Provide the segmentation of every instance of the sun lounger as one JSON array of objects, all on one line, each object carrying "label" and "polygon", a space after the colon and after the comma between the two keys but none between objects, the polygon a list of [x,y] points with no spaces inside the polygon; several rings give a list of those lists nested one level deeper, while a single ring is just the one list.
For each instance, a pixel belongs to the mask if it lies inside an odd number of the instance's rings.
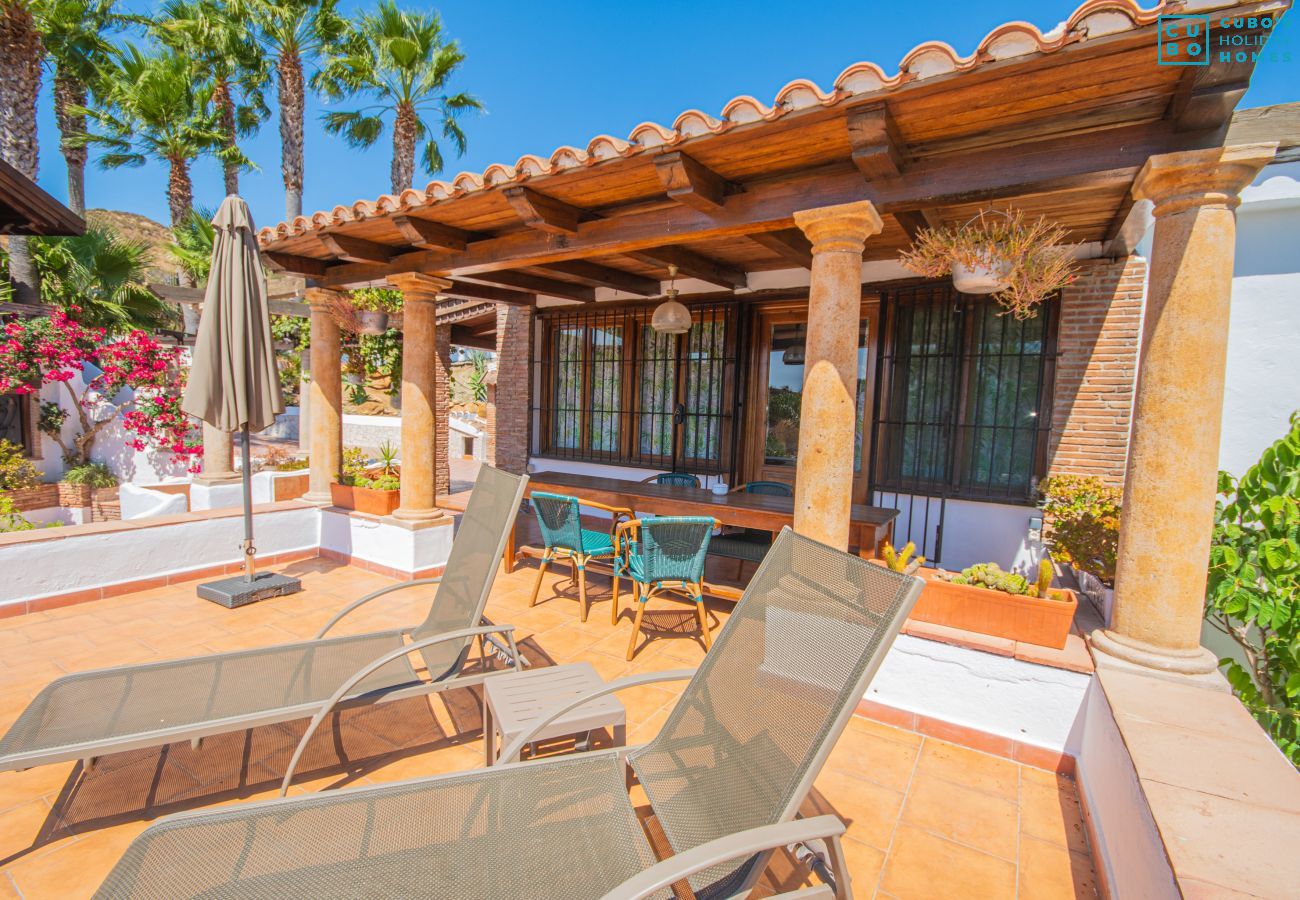
[{"label": "sun lounger", "polygon": [[[633,675],[557,707],[502,753],[502,764],[489,769],[174,815],[153,824],[133,842],[99,891],[100,898],[421,896],[447,898],[609,898],[664,897],[666,885],[687,877],[698,898],[732,897],[752,888],[775,847],[804,844],[838,897],[851,896],[839,840],[844,826],[831,815],[796,822],[793,818],[916,599],[922,583],[785,531],[781,534],[697,671]],[[511,761],[537,730],[585,699],[651,681],[691,678],[658,735],[649,744],[522,763]],[[627,794],[629,768],[640,782],[674,856],[658,864]],[[830,896],[825,886],[793,893],[801,898]]]},{"label": "sun lounger", "polygon": [[[102,755],[247,729],[326,713],[321,704],[332,699],[341,705],[393,700],[481,683],[487,672],[460,673],[476,638],[482,651],[489,634],[505,637],[516,669],[520,668],[510,626],[482,624],[483,611],[527,480],[483,465],[456,534],[444,576],[385,587],[349,605],[326,624],[313,640],[199,657],[89,671],[61,677],[42,690],[0,741],[0,772],[75,759],[91,762]],[[426,620],[416,626],[349,636],[325,637],[342,618],[361,606],[401,590],[438,583]],[[418,651],[426,671],[422,679],[408,657]]]}]

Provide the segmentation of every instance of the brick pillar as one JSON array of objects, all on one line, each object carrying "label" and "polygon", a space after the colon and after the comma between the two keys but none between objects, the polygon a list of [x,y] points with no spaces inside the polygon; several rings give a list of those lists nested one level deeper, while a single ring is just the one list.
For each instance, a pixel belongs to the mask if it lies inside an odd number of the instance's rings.
[{"label": "brick pillar", "polygon": [[1123,482],[1139,351],[1146,260],[1133,256],[1118,260],[1100,259],[1081,262],[1077,280],[1061,291],[1052,426],[1048,460],[1048,475],[1094,475],[1117,487]]},{"label": "brick pillar", "polygon": [[532,389],[532,344],[534,320],[533,308],[498,304],[496,335],[497,369],[487,408],[486,445],[486,460],[497,468],[516,474],[525,473],[529,457]]}]

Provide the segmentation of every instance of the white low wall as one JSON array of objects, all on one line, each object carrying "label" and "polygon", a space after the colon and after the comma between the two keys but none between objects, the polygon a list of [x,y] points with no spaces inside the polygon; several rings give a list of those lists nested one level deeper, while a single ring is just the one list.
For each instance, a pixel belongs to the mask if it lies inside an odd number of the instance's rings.
[{"label": "white low wall", "polygon": [[401,443],[401,418],[396,416],[370,416],[349,414],[343,416],[342,431],[343,443],[345,447],[358,447],[369,450],[376,449],[386,442],[400,449]]},{"label": "white low wall", "polygon": [[899,635],[866,694],[868,700],[1051,750],[1077,755],[1081,746],[1083,706],[1092,676],[905,635]]},{"label": "white low wall", "polygon": [[[0,605],[168,575],[242,560],[243,517],[233,516],[203,517],[131,528],[120,528],[54,536],[50,539],[10,544],[0,548],[6,576],[0,581]],[[261,556],[315,548],[319,543],[319,509],[303,506],[286,509],[257,511],[255,515],[256,546]]]},{"label": "white low wall", "polygon": [[331,551],[404,572],[420,572],[444,566],[449,556],[454,529],[450,523],[440,526],[411,529],[372,517],[326,509],[321,511],[320,546],[323,551]]}]

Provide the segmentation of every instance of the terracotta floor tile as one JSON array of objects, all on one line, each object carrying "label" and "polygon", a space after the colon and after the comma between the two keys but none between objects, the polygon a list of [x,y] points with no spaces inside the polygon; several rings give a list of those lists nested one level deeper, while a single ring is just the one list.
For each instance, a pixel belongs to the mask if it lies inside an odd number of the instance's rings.
[{"label": "terracotta floor tile", "polygon": [[1017,851],[1018,832],[1016,803],[1012,800],[1004,800],[918,771],[913,781],[902,810],[901,821],[1014,863]]},{"label": "terracotta floor tile", "polygon": [[1097,880],[1091,858],[1085,854],[1077,853],[1025,836],[1020,844],[1020,861],[1019,896],[1031,900],[1052,900],[1056,898],[1092,898],[1098,897]]},{"label": "terracotta floor tile", "polygon": [[43,799],[34,798],[0,813],[0,859],[6,859],[19,854],[25,855],[33,851],[41,849],[37,845],[49,817],[50,807]]},{"label": "terracotta floor tile", "polygon": [[1017,796],[1019,780],[1019,768],[1018,763],[935,739],[927,739],[922,747],[917,774],[926,774],[1001,798],[1014,801]]},{"label": "terracotta floor tile", "polygon": [[879,881],[886,859],[886,852],[846,835],[842,842],[843,851],[849,871],[850,879],[855,895],[859,897],[871,897],[875,887]]},{"label": "terracotta floor tile", "polygon": [[1085,854],[1089,852],[1086,829],[1075,791],[1067,786],[1059,786],[1039,780],[1024,779],[1021,786],[1020,807],[1020,828],[1023,833],[1055,845]]},{"label": "terracotta floor tile", "polygon": [[832,769],[824,769],[816,780],[815,787],[801,808],[804,816],[831,814],[839,816],[848,826],[848,835],[856,840],[883,851],[888,848],[898,821],[904,798],[904,794]]},{"label": "terracotta floor tile", "polygon": [[13,882],[25,898],[75,898],[90,897],[101,884],[133,839],[148,826],[149,822],[134,822],[84,836],[63,844],[53,851],[18,862],[8,870]]},{"label": "terracotta floor tile", "polygon": [[830,755],[827,764],[831,768],[871,781],[896,791],[904,791],[912,776],[919,749],[892,740],[846,728]]},{"label": "terracotta floor tile", "polygon": [[1016,868],[1013,863],[991,856],[912,827],[900,827],[888,857],[880,882],[881,890],[901,900],[930,900],[947,897],[978,898],[982,900],[999,900],[1016,897]]},{"label": "terracotta floor tile", "polygon": [[536,634],[535,639],[548,656],[554,659],[573,660],[596,642],[596,636],[589,630],[577,625],[564,624]]},{"label": "terracotta floor tile", "polygon": [[21,896],[18,892],[11,879],[7,873],[0,872],[0,900],[22,900]]},{"label": "terracotta floor tile", "polygon": [[906,730],[859,716],[854,716],[849,721],[847,728],[870,734],[915,748],[921,745],[923,737],[915,732]]}]

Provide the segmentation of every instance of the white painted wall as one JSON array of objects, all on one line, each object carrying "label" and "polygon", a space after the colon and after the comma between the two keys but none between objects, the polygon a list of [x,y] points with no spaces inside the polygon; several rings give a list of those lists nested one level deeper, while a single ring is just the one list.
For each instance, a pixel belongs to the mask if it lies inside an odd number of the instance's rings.
[{"label": "white painted wall", "polygon": [[866,693],[866,699],[1040,747],[1075,755],[1080,751],[1082,735],[1082,711],[1091,676],[906,635],[899,635]]},{"label": "white painted wall", "polygon": [[354,515],[325,509],[320,512],[320,547],[407,572],[414,572],[444,565],[449,557],[454,530],[452,525],[411,529],[371,517]]},{"label": "white painted wall", "polygon": [[[243,538],[243,517],[234,515],[220,518],[201,518],[166,525],[81,534],[61,534],[57,539],[10,544],[3,549],[5,578],[0,580],[0,606],[9,603],[182,572],[241,560],[240,544]],[[256,546],[261,556],[313,548],[319,545],[319,509],[306,507],[294,509],[258,512],[255,517]]]}]

